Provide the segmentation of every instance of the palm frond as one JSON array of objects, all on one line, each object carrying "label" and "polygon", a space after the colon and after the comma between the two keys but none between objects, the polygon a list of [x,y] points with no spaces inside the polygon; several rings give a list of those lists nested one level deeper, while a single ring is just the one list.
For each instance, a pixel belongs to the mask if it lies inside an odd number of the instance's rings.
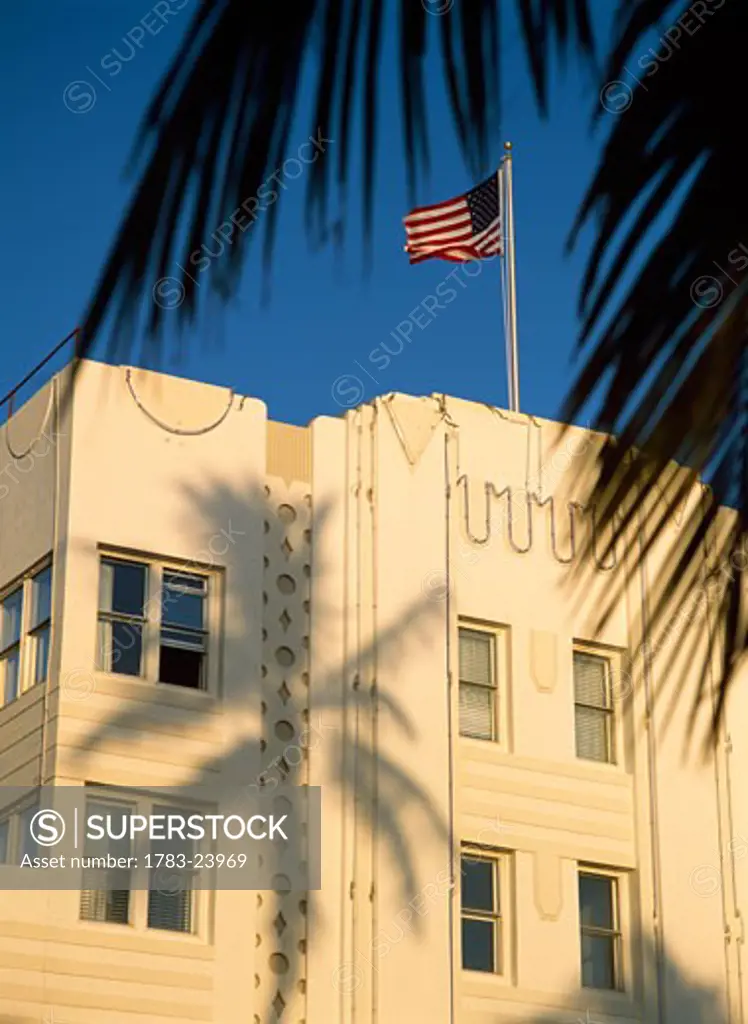
[{"label": "palm frond", "polygon": [[542,112],[547,110],[548,70],[550,42],[555,39],[562,56],[573,41],[576,50],[590,58],[594,57],[594,39],[587,0],[519,0],[519,12],[538,103]]},{"label": "palm frond", "polygon": [[[608,82],[628,83],[637,72],[642,82],[631,89],[628,107],[614,123],[569,243],[589,220],[596,221],[596,239],[587,267],[580,301],[582,366],[562,415],[569,422],[579,415],[593,393],[601,398],[595,426],[617,438],[604,446],[594,499],[602,511],[602,522],[613,526],[616,542],[625,543],[632,523],[642,515],[651,544],[660,541],[677,508],[678,489],[662,504],[663,483],[676,461],[710,484],[709,498],[666,556],[667,572],[661,579],[655,618],[673,610],[673,592],[679,580],[692,577],[708,543],[710,561],[717,571],[742,550],[748,513],[748,384],[745,347],[748,306],[748,200],[744,188],[735,107],[740,91],[741,42],[748,22],[743,6],[726,4],[698,22],[686,6],[679,22],[661,23],[669,4],[659,0],[624,0],[617,38],[606,72]],[[720,605],[722,680],[712,722],[717,728],[728,689],[746,646],[741,607],[742,570],[733,573]],[[638,268],[635,264],[653,221],[679,190],[684,195],[669,227]],[[658,45],[645,50],[641,40],[655,29],[662,33]],[[727,529],[718,529],[720,505],[731,508]],[[636,268],[634,283],[624,289],[625,275]],[[626,495],[635,495],[623,515]],[[704,677],[696,700],[704,696]]]},{"label": "palm frond", "polygon": [[[159,349],[166,314],[182,326],[194,319],[203,282],[223,299],[233,292],[252,237],[261,232],[265,274],[271,266],[279,208],[285,187],[277,178],[293,142],[297,150],[310,137],[333,141],[306,169],[306,230],[311,241],[319,245],[329,240],[331,220],[341,239],[347,222],[347,194],[355,132],[360,120],[363,151],[362,210],[366,239],[371,237],[378,127],[382,32],[388,8],[381,0],[301,0],[289,6],[248,4],[245,0],[203,0],[180,48],[144,118],[133,159],[145,163],[84,318],[77,354],[86,356],[110,319],[109,358],[121,358],[131,351],[145,302],[145,343]],[[499,68],[499,7],[495,0],[455,0],[436,18],[428,0],[400,0],[399,9],[401,99],[405,155],[411,202],[429,164],[424,68],[430,32],[436,32],[460,147],[471,174],[476,177],[487,170],[500,113]],[[518,0],[538,101],[545,102],[549,45],[554,38],[561,48],[575,43],[591,53],[592,39],[587,0]],[[312,118],[296,140],[296,119],[305,100],[303,82],[307,58],[318,55]],[[206,243],[226,250],[214,263],[200,248]],[[253,223],[248,228],[240,204],[248,203]],[[231,226],[230,217],[237,211],[243,227]]]}]

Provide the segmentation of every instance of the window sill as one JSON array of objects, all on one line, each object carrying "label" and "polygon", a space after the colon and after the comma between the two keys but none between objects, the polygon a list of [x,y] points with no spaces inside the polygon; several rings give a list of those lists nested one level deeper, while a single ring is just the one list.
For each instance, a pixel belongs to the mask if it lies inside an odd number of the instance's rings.
[{"label": "window sill", "polygon": [[577,764],[592,771],[600,771],[619,774],[628,774],[624,765],[619,762],[602,761],[590,758],[585,758],[575,754],[574,759]]},{"label": "window sill", "polygon": [[121,940],[125,943],[138,943],[145,942],[157,945],[167,941],[179,940],[183,943],[194,946],[207,948],[211,945],[200,933],[191,933],[136,927],[133,923],[121,924],[110,922],[101,922],[78,918],[76,922],[77,926],[95,934],[105,935]]},{"label": "window sill", "polygon": [[199,694],[210,695],[209,691],[202,687],[195,687],[182,685],[178,683],[173,683],[165,680],[157,679],[154,685],[158,687],[162,687],[183,692],[187,692]]},{"label": "window sill", "polygon": [[487,991],[494,991],[498,989],[515,988],[515,979],[506,973],[501,973],[473,970],[461,966],[460,970],[463,985],[474,993],[478,990]]},{"label": "window sill", "polygon": [[200,690],[175,684],[153,681],[140,676],[135,676],[99,671],[94,671],[95,687],[93,692],[125,699],[135,699],[153,703],[160,703],[175,706],[193,708],[204,708],[218,703],[218,696],[212,690]]},{"label": "window sill", "polygon": [[594,1012],[614,1016],[632,1016],[636,1009],[636,1005],[627,991],[591,988],[580,986],[580,996],[587,1004],[592,1003],[594,1007]]},{"label": "window sill", "polygon": [[460,969],[459,985],[464,1006],[472,1011],[488,1012],[485,1000],[510,1001],[515,1005],[521,1003],[526,1011],[525,1016],[544,1020],[550,1005],[575,1016],[580,1021],[595,1024],[601,1015],[617,1017],[620,1024],[638,1024],[642,1019],[642,1007],[626,992],[580,988],[575,993],[568,990],[556,992],[529,988],[504,976]]},{"label": "window sill", "polygon": [[506,742],[498,739],[486,739],[458,734],[459,743],[475,750],[498,752],[504,754],[510,754],[511,751]]},{"label": "window sill", "polygon": [[93,920],[86,918],[78,918],[78,924],[86,928],[94,928],[98,931],[105,931],[115,935],[135,934],[134,927],[131,922],[123,923]]}]

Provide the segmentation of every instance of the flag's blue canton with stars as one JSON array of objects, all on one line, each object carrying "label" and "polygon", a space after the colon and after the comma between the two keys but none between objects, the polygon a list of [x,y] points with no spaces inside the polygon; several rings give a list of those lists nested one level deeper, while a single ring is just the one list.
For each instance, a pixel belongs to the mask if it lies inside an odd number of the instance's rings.
[{"label": "flag's blue canton with stars", "polygon": [[464,262],[490,257],[502,252],[500,195],[499,190],[501,169],[465,194],[442,203],[415,209],[404,218],[407,237],[405,249],[409,254],[411,264],[431,258],[438,258],[456,262]]}]

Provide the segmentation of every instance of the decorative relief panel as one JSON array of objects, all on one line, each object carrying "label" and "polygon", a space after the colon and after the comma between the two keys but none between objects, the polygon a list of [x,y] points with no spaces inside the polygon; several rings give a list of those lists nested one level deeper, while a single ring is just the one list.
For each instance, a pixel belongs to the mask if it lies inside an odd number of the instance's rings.
[{"label": "decorative relief panel", "polygon": [[[309,603],[311,568],[311,497],[307,484],[289,483],[274,476],[267,481],[266,494],[262,692],[263,736],[261,743],[263,770],[259,781],[269,793],[283,783],[307,784],[307,749],[302,737],[308,722]],[[307,900],[304,893],[286,891],[281,869],[276,891],[258,893],[257,971],[255,979],[257,1013],[254,1024],[269,1024],[276,1021],[302,1024],[306,1016],[306,922]],[[303,860],[307,852],[290,846],[281,856]],[[284,814],[284,797],[277,796],[275,813]]]},{"label": "decorative relief panel", "polygon": [[539,691],[549,693],[555,689],[557,678],[557,637],[555,633],[532,629],[530,633],[530,664],[532,677],[536,687]]},{"label": "decorative relief panel", "polygon": [[561,861],[560,856],[547,852],[542,852],[536,851],[533,855],[534,890],[536,907],[542,920],[558,920],[563,905]]}]

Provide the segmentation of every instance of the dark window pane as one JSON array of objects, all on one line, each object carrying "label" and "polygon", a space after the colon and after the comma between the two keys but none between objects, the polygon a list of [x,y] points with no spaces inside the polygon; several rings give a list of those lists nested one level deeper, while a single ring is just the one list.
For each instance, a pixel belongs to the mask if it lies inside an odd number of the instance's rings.
[{"label": "dark window pane", "polygon": [[163,645],[160,650],[159,681],[185,687],[199,689],[203,684],[203,653],[199,651],[182,649]]},{"label": "dark window pane", "polygon": [[165,624],[196,629],[203,629],[203,599],[201,595],[186,594],[172,590],[165,590],[164,594],[162,619]]},{"label": "dark window pane", "polygon": [[19,694],[19,649],[15,648],[13,651],[4,657],[2,663],[4,678],[4,702],[8,704],[17,698]]},{"label": "dark window pane", "polygon": [[462,908],[489,912],[494,912],[493,883],[493,862],[463,857],[462,862]]},{"label": "dark window pane", "polygon": [[48,620],[51,613],[51,567],[47,567],[33,577],[31,629],[35,628],[39,624]]},{"label": "dark window pane", "polygon": [[[129,919],[129,908],[130,892],[126,889],[97,889],[85,888],[81,891],[80,916],[83,920],[122,924],[127,924]],[[87,874],[84,870],[84,879]]]},{"label": "dark window pane", "polygon": [[192,893],[187,889],[181,888],[182,882],[187,883],[188,877],[186,873],[171,872],[172,878],[164,881],[162,889],[150,889],[148,897],[148,927],[185,933],[192,932]]},{"label": "dark window pane", "polygon": [[[195,842],[190,839],[184,839],[176,834],[167,839],[151,841],[151,850],[153,854],[174,855],[176,864],[184,857],[184,867],[167,867],[162,863],[150,871],[148,902],[148,927],[181,932],[190,932],[192,928],[192,875],[189,867],[195,851]],[[183,817],[190,814],[188,810],[166,806],[156,806],[153,811],[157,815],[164,815],[167,820],[172,815]]]},{"label": "dark window pane", "polygon": [[612,904],[612,880],[601,876],[585,875],[579,875],[579,882],[580,918],[582,926],[610,929],[614,927]]},{"label": "dark window pane", "polygon": [[146,566],[139,564],[104,560],[102,564],[102,609],[128,615],[142,616],[144,604]]},{"label": "dark window pane", "polygon": [[488,972],[494,972],[495,968],[494,937],[494,922],[462,919],[462,965],[464,969]]},{"label": "dark window pane", "polygon": [[459,710],[460,734],[474,738],[492,740],[494,732],[494,692],[491,688],[462,682],[459,685]]},{"label": "dark window pane", "polygon": [[114,923],[120,923],[124,924],[128,923],[129,915],[130,890],[126,889],[112,889],[106,891],[105,895],[106,903],[106,916],[105,920]]},{"label": "dark window pane", "polygon": [[164,572],[163,580],[162,611],[162,621],[167,624],[195,629],[202,629],[204,625],[205,578]]},{"label": "dark window pane", "polygon": [[603,989],[615,989],[614,952],[614,937],[582,934],[582,983],[584,987]]},{"label": "dark window pane", "polygon": [[20,641],[20,637],[22,610],[22,589],[18,588],[2,602],[2,625],[0,631],[0,647],[4,649]]},{"label": "dark window pane", "polygon": [[459,629],[459,681],[489,686],[493,685],[492,656],[492,645],[493,639],[491,634],[467,629]]},{"label": "dark window pane", "polygon": [[575,725],[576,751],[578,757],[603,762],[610,761],[610,746],[608,738],[609,715],[607,711],[581,706],[575,706]]},{"label": "dark window pane", "polygon": [[137,624],[118,622],[111,622],[110,670],[115,673],[137,676],[141,674],[142,645],[142,631],[141,626]]},{"label": "dark window pane", "polygon": [[[130,887],[130,870],[126,868],[89,866],[83,870],[80,915],[83,920],[127,924],[129,919]],[[86,838],[83,855],[89,858],[110,856],[116,859],[130,857],[131,845],[126,828],[126,816],[131,812],[131,808],[96,800],[88,800],[86,804],[86,816],[99,815],[103,819],[100,823],[105,831],[105,837],[99,841]]]},{"label": "dark window pane", "polygon": [[48,668],[50,632],[49,626],[47,626],[37,632],[34,636],[35,644],[34,682],[38,683],[46,680]]},{"label": "dark window pane", "polygon": [[575,696],[576,701],[583,704],[603,708],[610,707],[610,697],[608,683],[608,661],[604,658],[575,650],[573,657]]}]

